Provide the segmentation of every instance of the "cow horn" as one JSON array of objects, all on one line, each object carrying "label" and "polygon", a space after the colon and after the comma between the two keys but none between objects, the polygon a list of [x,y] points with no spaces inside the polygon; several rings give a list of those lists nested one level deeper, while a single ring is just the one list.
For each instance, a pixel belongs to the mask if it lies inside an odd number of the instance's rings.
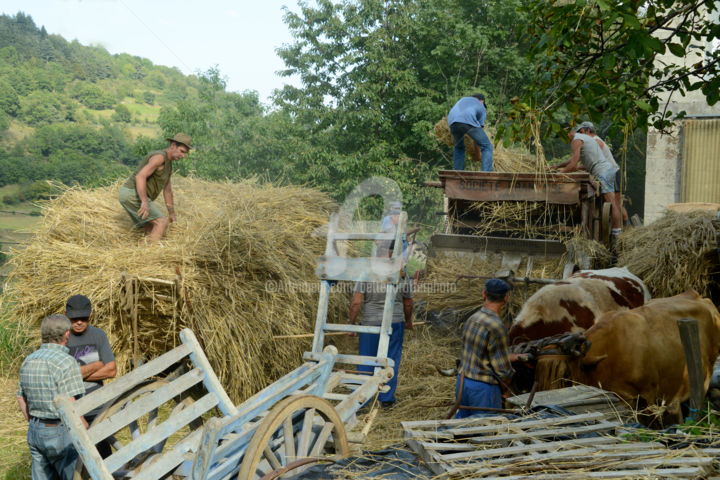
[{"label": "cow horn", "polygon": [[597,366],[600,362],[608,357],[607,353],[606,355],[600,355],[596,356],[588,357],[587,356],[582,359],[581,364],[584,368],[593,368]]},{"label": "cow horn", "polygon": [[457,373],[457,368],[452,368],[444,369],[439,366],[440,365],[434,364],[433,365],[439,374],[443,376],[455,376]]}]

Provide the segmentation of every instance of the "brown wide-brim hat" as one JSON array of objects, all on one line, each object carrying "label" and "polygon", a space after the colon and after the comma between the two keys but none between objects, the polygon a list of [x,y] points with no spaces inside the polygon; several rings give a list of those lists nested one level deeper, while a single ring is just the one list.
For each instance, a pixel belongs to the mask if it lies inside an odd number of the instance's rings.
[{"label": "brown wide-brim hat", "polygon": [[172,138],[168,138],[166,139],[167,141],[179,143],[184,145],[188,147],[188,149],[189,149],[193,148],[191,144],[191,138],[189,135],[182,133],[178,133]]}]

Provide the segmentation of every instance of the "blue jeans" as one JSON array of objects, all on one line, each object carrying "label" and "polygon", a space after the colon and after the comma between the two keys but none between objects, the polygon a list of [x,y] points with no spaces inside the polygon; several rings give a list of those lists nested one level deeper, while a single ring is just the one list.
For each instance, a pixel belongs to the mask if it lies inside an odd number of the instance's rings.
[{"label": "blue jeans", "polygon": [[[397,386],[400,363],[402,352],[402,348],[404,337],[405,324],[401,322],[392,324],[392,332],[389,343],[388,352],[388,357],[394,361],[394,373],[393,377],[387,384],[390,388],[388,392],[378,394],[378,400],[381,402],[396,402],[395,391]],[[379,338],[379,334],[359,333],[359,355],[364,356],[377,356],[378,350]],[[372,372],[375,367],[363,365],[358,365],[358,371]]]},{"label": "blue jeans", "polygon": [[[492,408],[502,408],[502,399],[500,386],[496,384],[490,384],[465,377],[464,381],[461,401],[460,406],[466,406]],[[465,418],[473,415],[485,413],[482,411],[459,409],[456,414],[455,418]],[[460,382],[460,376],[458,374],[456,382],[456,399],[458,393]]]},{"label": "blue jeans", "polygon": [[450,127],[450,131],[454,141],[453,162],[453,170],[464,170],[465,166],[465,146],[464,137],[466,134],[474,140],[480,148],[482,156],[481,163],[481,171],[493,171],[493,146],[487,135],[482,127],[474,127],[466,123],[454,122]]},{"label": "blue jeans", "polygon": [[56,474],[63,480],[72,480],[78,455],[71,441],[69,432],[63,424],[49,426],[31,417],[27,435],[27,440],[32,459],[32,480],[54,480]]}]

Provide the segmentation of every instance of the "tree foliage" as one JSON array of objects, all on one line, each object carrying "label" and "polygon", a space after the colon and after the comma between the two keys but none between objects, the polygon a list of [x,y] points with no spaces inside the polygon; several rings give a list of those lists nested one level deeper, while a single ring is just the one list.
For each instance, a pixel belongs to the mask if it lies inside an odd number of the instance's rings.
[{"label": "tree foliage", "polygon": [[298,13],[287,11],[285,19],[294,37],[293,42],[277,51],[287,66],[283,74],[300,76],[301,87],[287,86],[277,94],[276,104],[299,124],[309,150],[324,152],[319,157],[303,159],[308,173],[296,172],[300,177],[330,190],[340,200],[362,179],[377,175],[390,177],[400,184],[406,199],[416,211],[427,209],[426,198],[428,191],[422,184],[437,169],[450,167],[449,150],[439,145],[430,135],[434,123],[441,119],[459,97],[482,89],[495,106],[524,88],[528,79],[527,63],[519,52],[515,36],[518,16],[515,10],[519,0],[478,2],[455,0],[387,0],[341,1],[319,0],[313,4],[301,3]]},{"label": "tree foliage", "polygon": [[684,112],[670,112],[664,100],[692,90],[701,90],[711,106],[720,99],[720,48],[711,46],[720,39],[720,25],[717,21],[717,3],[713,0],[654,0],[647,2],[632,0],[561,0],[550,2],[539,0],[527,0],[521,9],[530,16],[521,33],[528,45],[530,58],[536,66],[535,77],[527,94],[517,103],[506,132],[506,139],[528,133],[527,122],[541,118],[547,119],[553,131],[560,132],[560,123],[567,111],[574,116],[587,115],[596,122],[609,117],[613,122],[613,130],[631,130],[634,125],[645,126],[648,122],[660,130],[669,126],[671,117]]}]

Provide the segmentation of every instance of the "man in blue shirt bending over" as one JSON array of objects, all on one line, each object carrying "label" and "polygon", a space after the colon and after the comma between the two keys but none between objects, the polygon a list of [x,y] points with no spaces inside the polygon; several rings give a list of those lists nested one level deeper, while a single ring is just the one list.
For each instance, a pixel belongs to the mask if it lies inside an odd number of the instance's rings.
[{"label": "man in blue shirt bending over", "polygon": [[481,153],[481,171],[493,171],[493,147],[491,142],[484,130],[486,115],[485,96],[481,93],[477,93],[470,97],[463,97],[453,106],[448,115],[448,124],[454,141],[453,164],[453,170],[464,170],[465,164],[465,150],[464,135],[469,135],[476,143]]}]

